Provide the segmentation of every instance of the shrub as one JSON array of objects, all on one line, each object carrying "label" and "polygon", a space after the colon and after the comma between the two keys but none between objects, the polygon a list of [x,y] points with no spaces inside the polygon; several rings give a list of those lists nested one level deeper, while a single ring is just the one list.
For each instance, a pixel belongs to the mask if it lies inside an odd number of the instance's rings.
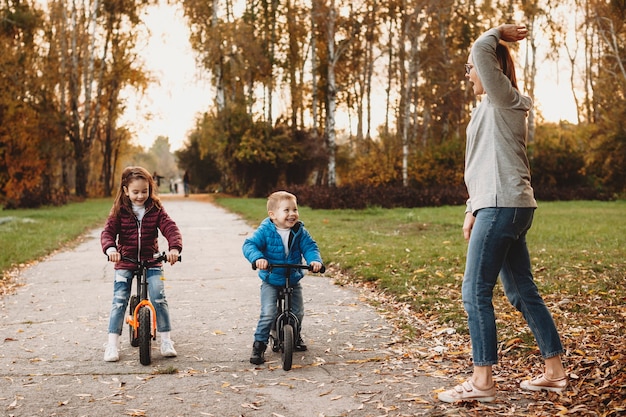
[{"label": "shrub", "polygon": [[286,189],[297,196],[299,204],[318,209],[362,209],[373,206],[386,208],[407,207],[420,207],[464,204],[467,198],[467,193],[464,186],[454,187],[442,187],[438,186],[424,187],[406,187],[395,185],[368,186],[358,185],[353,185],[333,187],[322,186],[293,185]]}]

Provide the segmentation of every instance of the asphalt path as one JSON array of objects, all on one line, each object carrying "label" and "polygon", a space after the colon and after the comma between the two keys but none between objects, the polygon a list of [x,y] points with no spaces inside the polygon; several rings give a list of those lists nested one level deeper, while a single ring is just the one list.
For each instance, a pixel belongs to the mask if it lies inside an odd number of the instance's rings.
[{"label": "asphalt path", "polygon": [[179,355],[175,358],[161,358],[158,343],[153,343],[152,362],[148,367],[139,364],[138,349],[130,346],[126,327],[121,338],[120,362],[103,362],[113,284],[113,269],[102,253],[99,241],[100,229],[93,230],[75,247],[57,253],[22,271],[16,279],[21,285],[16,292],[0,299],[0,416],[261,416],[266,417],[393,416],[426,415],[435,405],[433,391],[450,382],[426,374],[412,361],[404,361],[393,347],[396,341],[393,328],[374,308],[364,301],[360,290],[336,285],[331,274],[306,276],[303,282],[306,314],[302,333],[310,350],[296,353],[292,370],[283,371],[279,354],[267,351],[265,365],[255,366],[249,363],[253,335],[259,313],[259,280],[241,253],[242,242],[254,229],[239,217],[211,203],[190,199],[164,197],[165,207],[182,231],[184,246],[182,263],[165,266],[166,291],[172,318],[172,337]]}]

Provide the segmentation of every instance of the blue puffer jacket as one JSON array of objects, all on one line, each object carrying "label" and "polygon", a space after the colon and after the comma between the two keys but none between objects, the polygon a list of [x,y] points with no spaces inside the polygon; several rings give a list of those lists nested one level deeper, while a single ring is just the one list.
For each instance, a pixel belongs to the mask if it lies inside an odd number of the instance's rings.
[{"label": "blue puffer jacket", "polygon": [[[290,248],[286,256],[283,242],[272,221],[269,217],[263,220],[253,235],[245,240],[242,249],[244,255],[251,264],[255,263],[258,259],[265,259],[271,264],[301,264],[305,260],[307,264],[316,261],[322,263],[320,252],[317,244],[305,228],[303,223],[299,221],[291,230],[290,242]],[[271,271],[265,270],[259,270],[259,278],[275,286],[285,286],[285,269],[277,268]],[[290,283],[296,285],[305,274],[302,269],[291,270]]]}]

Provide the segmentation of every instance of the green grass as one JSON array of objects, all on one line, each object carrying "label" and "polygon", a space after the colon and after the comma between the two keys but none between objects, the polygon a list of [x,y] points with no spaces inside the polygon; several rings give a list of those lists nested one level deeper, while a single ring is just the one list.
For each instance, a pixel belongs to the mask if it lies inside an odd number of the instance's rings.
[{"label": "green grass", "polygon": [[[379,289],[409,303],[414,312],[428,316],[436,316],[440,323],[454,322],[463,329],[465,320],[460,291],[465,261],[466,243],[462,236],[463,206],[452,207],[395,209],[370,208],[365,210],[314,210],[299,206],[301,219],[318,243],[326,264],[340,268],[351,280],[362,282],[375,282]],[[595,294],[601,303],[614,303],[626,297],[624,278],[626,271],[626,201],[608,202],[577,202],[541,202],[533,226],[527,237],[537,283],[549,303],[552,297],[561,298]],[[247,219],[253,226],[266,216],[265,199],[218,198],[217,203]],[[585,302],[573,303],[572,308],[585,309]],[[503,295],[498,287],[496,296]]]},{"label": "green grass", "polygon": [[[413,209],[315,210],[300,206],[301,218],[317,242],[333,277],[341,283],[348,280],[377,287],[377,291],[368,291],[368,302],[380,303],[380,309],[409,344],[415,341],[417,350],[410,357],[422,357],[425,346],[441,343],[436,330],[442,327],[455,327],[458,333],[444,337],[450,353],[436,360],[444,372],[457,373],[459,347],[467,343],[467,326],[460,293],[466,246],[461,231],[464,207],[417,208]],[[626,335],[624,320],[624,301],[626,297],[626,201],[611,202],[565,202],[541,203],[528,239],[536,281],[556,321],[567,352],[567,368],[577,375],[574,389],[565,399],[570,408],[597,409],[599,414],[608,415],[615,410],[620,387],[624,386],[623,345]],[[4,273],[15,265],[38,259],[58,249],[72,244],[86,231],[102,226],[111,205],[111,199],[99,199],[57,207],[0,212],[0,267]],[[503,385],[518,378],[517,372],[533,365],[539,359],[535,341],[520,315],[508,304],[499,285],[494,298],[501,343],[500,376]],[[266,216],[265,199],[218,198],[216,203],[241,215],[255,226]],[[10,274],[3,274],[0,280],[0,295],[4,285],[10,285]],[[561,409],[551,408],[547,400],[544,415],[556,415]],[[156,374],[175,374],[179,370],[167,366]],[[478,414],[495,415],[485,409],[478,409]],[[535,415],[537,403],[531,403],[531,415]]]},{"label": "green grass", "polygon": [[92,199],[81,202],[71,203],[64,206],[33,209],[4,210],[0,212],[0,271],[6,271],[17,265],[39,259],[76,240],[79,236],[95,227],[102,226],[111,207],[113,200],[109,199]]},{"label": "green grass", "polygon": [[[396,209],[371,208],[364,210],[315,210],[300,206],[301,218],[319,245],[326,264],[342,271],[342,275],[351,281],[376,283],[379,289],[402,301],[408,302],[416,313],[434,317],[441,323],[464,323],[460,290],[465,260],[466,243],[462,237],[463,206],[430,208]],[[595,297],[593,302],[611,306],[626,298],[624,279],[626,271],[626,201],[611,202],[561,202],[541,203],[528,238],[537,283],[547,298]],[[0,216],[0,269],[6,271],[16,265],[38,259],[76,240],[82,233],[102,225],[111,206],[111,199],[92,199],[84,202],[38,209],[1,211]],[[252,225],[256,225],[266,216],[265,199],[218,198],[217,203],[247,219]],[[593,309],[585,300],[571,304],[571,312],[588,312]]]}]

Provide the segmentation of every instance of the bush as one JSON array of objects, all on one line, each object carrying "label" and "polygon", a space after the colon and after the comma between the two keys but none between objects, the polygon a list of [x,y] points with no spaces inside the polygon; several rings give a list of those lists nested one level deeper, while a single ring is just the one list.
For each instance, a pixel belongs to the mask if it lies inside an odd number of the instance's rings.
[{"label": "bush", "polygon": [[420,207],[464,204],[467,198],[467,193],[464,186],[454,187],[441,187],[437,186],[425,187],[405,187],[397,185],[366,186],[360,185],[338,186],[339,187],[295,185],[287,189],[297,196],[299,204],[317,209],[362,209],[373,206],[386,208],[407,207]]},{"label": "bush", "polygon": [[545,201],[562,201],[585,200],[609,201],[615,199],[613,194],[602,189],[599,189],[592,186],[565,186],[543,185],[541,186],[533,186],[536,200]]},{"label": "bush", "polygon": [[[414,187],[405,187],[397,185],[366,186],[360,185],[339,186],[335,187],[303,185],[293,185],[285,189],[297,196],[299,204],[315,209],[364,209],[370,207],[395,208],[402,207],[406,208],[419,207],[435,207],[449,205],[464,205],[468,197],[465,186],[452,187],[448,186]],[[588,186],[568,187],[542,186],[535,189],[535,196],[538,201],[550,201],[595,200],[606,201],[614,199],[613,194]]]}]

